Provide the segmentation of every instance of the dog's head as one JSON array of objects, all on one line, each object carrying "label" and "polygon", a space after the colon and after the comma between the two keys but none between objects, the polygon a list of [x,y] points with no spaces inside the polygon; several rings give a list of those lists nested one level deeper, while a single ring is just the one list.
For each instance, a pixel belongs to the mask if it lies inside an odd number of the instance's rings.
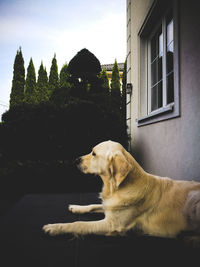
[{"label": "dog's head", "polygon": [[128,154],[121,144],[111,141],[107,141],[101,143],[94,147],[90,153],[77,159],[77,164],[80,170],[85,173],[94,174],[104,177],[103,181],[109,182],[110,179],[114,179],[115,183],[117,187],[122,183],[128,174],[131,170],[131,165],[127,158],[127,154]]}]

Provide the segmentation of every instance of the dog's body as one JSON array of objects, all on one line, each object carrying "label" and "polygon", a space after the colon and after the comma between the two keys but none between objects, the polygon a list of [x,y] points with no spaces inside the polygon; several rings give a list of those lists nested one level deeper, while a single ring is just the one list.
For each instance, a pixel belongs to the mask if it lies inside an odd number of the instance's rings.
[{"label": "dog's body", "polygon": [[114,235],[118,234],[122,235],[131,229],[139,229],[143,232],[150,235],[165,237],[174,237],[182,231],[196,231],[200,230],[200,183],[191,181],[176,181],[169,178],[162,178],[148,173],[143,170],[135,160],[119,143],[108,141],[96,146],[90,154],[79,158],[79,168],[85,173],[93,173],[99,175],[102,179],[104,185],[100,196],[102,200],[102,204],[84,206],[74,205],[69,205],[69,210],[75,213],[96,212],[104,212],[105,216],[104,220],[84,222],[79,221],[72,223],[49,224],[43,227],[44,231],[52,235],[71,233],[75,235],[97,234],[104,235]]}]

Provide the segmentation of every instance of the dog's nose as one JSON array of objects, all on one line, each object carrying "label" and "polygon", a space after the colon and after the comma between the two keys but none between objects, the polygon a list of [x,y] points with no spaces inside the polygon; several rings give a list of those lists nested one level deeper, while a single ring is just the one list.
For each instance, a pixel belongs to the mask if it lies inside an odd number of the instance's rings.
[{"label": "dog's nose", "polygon": [[75,161],[75,164],[78,165],[80,164],[82,160],[80,156],[79,159],[78,157]]}]

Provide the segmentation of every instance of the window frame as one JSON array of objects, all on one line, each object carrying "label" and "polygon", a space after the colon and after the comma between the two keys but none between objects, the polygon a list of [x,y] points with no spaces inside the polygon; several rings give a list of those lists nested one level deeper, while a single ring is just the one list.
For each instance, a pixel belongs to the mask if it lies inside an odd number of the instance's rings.
[{"label": "window frame", "polygon": [[[163,6],[159,1],[155,1],[152,6],[143,23],[138,34],[140,42],[140,46],[146,47],[146,56],[141,54],[140,60],[146,62],[147,66],[145,70],[140,70],[140,79],[146,79],[146,84],[145,88],[141,88],[141,83],[139,89],[139,97],[141,98],[141,94],[145,95],[147,96],[139,101],[146,101],[146,115],[140,116],[140,111],[138,117],[136,120],[138,124],[138,127],[141,126],[161,121],[178,117],[180,116],[179,91],[179,54],[178,21],[178,1],[169,1],[167,5]],[[163,106],[157,109],[152,111],[151,104],[151,80],[148,75],[151,74],[150,67],[150,61],[149,57],[151,48],[150,43],[151,38],[155,35],[161,25],[162,25],[163,38],[165,43],[164,48],[164,55],[162,65],[163,76],[165,80],[163,83]],[[166,32],[167,28],[166,19],[168,13],[171,8],[173,15],[173,30],[174,52],[173,73],[174,71],[174,102],[167,105],[167,90],[166,85],[167,73],[166,56],[167,58],[166,43],[167,34]],[[145,89],[147,93],[144,93]],[[143,90],[143,94],[141,91]]]}]

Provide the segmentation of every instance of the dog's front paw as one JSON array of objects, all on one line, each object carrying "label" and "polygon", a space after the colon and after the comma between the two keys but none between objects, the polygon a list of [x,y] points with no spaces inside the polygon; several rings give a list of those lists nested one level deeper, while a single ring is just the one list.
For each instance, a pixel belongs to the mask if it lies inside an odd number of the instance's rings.
[{"label": "dog's front paw", "polygon": [[68,207],[69,211],[71,211],[73,213],[81,213],[81,210],[80,205],[69,205]]},{"label": "dog's front paw", "polygon": [[57,235],[62,234],[62,224],[47,224],[49,225],[45,225],[43,226],[43,230],[45,233],[50,235],[53,236]]}]

